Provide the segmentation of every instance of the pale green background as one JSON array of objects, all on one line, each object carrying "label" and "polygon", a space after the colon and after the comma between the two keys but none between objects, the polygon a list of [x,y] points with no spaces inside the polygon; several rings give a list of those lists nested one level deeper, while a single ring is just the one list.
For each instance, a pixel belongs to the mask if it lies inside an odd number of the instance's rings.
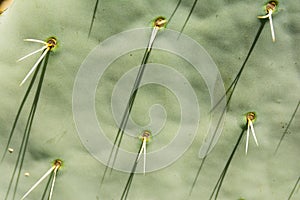
[{"label": "pale green background", "polygon": [[[61,158],[66,162],[58,175],[53,198],[66,200],[73,199],[119,199],[129,174],[115,171],[107,178],[101,192],[99,188],[100,180],[105,166],[92,157],[81,144],[74,125],[72,113],[72,95],[73,83],[78,69],[90,51],[102,41],[117,33],[134,28],[149,27],[152,19],[159,15],[170,16],[178,1],[144,0],[119,1],[113,0],[100,1],[93,30],[89,40],[88,31],[95,1],[74,1],[16,0],[6,13],[0,17],[0,65],[1,69],[0,78],[0,113],[1,155],[7,139],[10,129],[26,86],[18,87],[20,82],[38,57],[34,56],[19,63],[15,61],[40,46],[22,41],[26,38],[45,39],[53,35],[57,37],[60,43],[58,51],[51,55],[35,119],[22,174],[29,171],[30,177],[21,176],[17,198],[21,197],[40,176],[50,168],[52,159]],[[278,200],[286,199],[299,175],[300,159],[299,114],[297,114],[277,155],[273,154],[286,124],[289,120],[299,99],[299,70],[300,8],[298,1],[280,1],[279,12],[273,17],[277,42],[272,44],[269,23],[267,23],[243,73],[232,100],[225,124],[223,133],[217,145],[209,156],[190,199],[208,199],[239,134],[242,115],[249,111],[257,111],[258,119],[255,127],[260,146],[257,148],[251,139],[248,156],[244,151],[245,139],[236,153],[222,187],[219,199],[226,200],[234,200],[240,198],[251,200],[271,199]],[[238,71],[251,45],[260,23],[255,16],[263,14],[262,6],[266,2],[256,0],[239,1],[199,0],[184,33],[200,43],[212,57],[219,69],[227,88]],[[186,153],[178,161],[162,170],[147,174],[135,176],[128,199],[143,199],[147,200],[166,199],[186,199],[200,162],[198,152],[206,133],[208,118],[203,118],[199,125],[199,129],[195,141]],[[177,127],[179,111],[176,98],[162,88],[149,86],[141,89],[133,116],[137,123],[146,124],[149,119],[143,115],[153,103],[161,103],[169,113],[169,119],[163,131],[165,144]],[[97,110],[99,119],[105,121],[105,129],[112,132],[111,139],[117,128],[111,118],[109,99],[112,87],[116,80],[109,77],[118,76],[140,63],[143,51],[137,51],[119,66],[117,61],[107,72],[107,77],[100,82],[97,94]],[[200,76],[196,76],[191,66],[175,56],[155,50],[148,61],[167,64],[182,72],[192,84],[200,101],[209,102],[207,90]],[[0,199],[5,193],[17,153],[10,154],[1,166]],[[168,28],[175,30],[180,30],[194,0],[183,1]],[[20,120],[13,143],[17,144],[21,136],[21,132],[26,120],[24,115]],[[39,199],[44,188],[44,182],[27,199]],[[125,138],[123,145],[133,151],[137,151],[138,141],[133,145]],[[203,105],[201,114],[206,115],[210,105]],[[299,188],[293,199],[300,198]]]}]

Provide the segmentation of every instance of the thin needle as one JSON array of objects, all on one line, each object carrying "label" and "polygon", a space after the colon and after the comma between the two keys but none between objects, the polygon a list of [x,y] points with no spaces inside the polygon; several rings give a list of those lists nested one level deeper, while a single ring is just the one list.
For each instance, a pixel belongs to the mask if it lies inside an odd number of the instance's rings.
[{"label": "thin needle", "polygon": [[[62,160],[58,159],[57,158],[54,162],[53,166],[34,184],[29,190],[21,199],[22,200],[23,200],[38,186],[47,176],[53,172],[53,178],[49,195],[48,200],[51,200],[54,186],[55,184],[57,172],[61,166],[62,164]],[[51,175],[50,178],[51,180]],[[47,185],[48,187],[48,184]]]},{"label": "thin needle", "polygon": [[23,80],[20,84],[20,86],[22,86],[28,78],[33,72],[42,60],[46,55],[50,49],[50,48],[45,47],[47,48],[40,57],[31,69]]},{"label": "thin needle", "polygon": [[142,147],[139,152],[138,154],[138,158],[137,161],[139,161],[142,154],[143,152],[144,159],[143,172],[145,176],[146,168],[146,156],[147,150],[146,152],[147,141],[148,143],[151,135],[152,134],[148,131],[144,131],[144,132],[140,138],[142,141]]},{"label": "thin needle", "polygon": [[281,144],[281,143],[283,140],[288,131],[289,128],[291,124],[294,119],[300,104],[300,100],[299,100],[297,105],[288,124],[285,129],[276,148],[275,153],[275,155],[278,150]]},{"label": "thin needle", "polygon": [[246,147],[246,155],[248,151],[249,138],[250,132],[251,129],[251,132],[255,141],[255,142],[258,147],[258,143],[255,133],[253,123],[256,119],[256,114],[253,112],[249,112],[246,114],[247,126],[247,132]]},{"label": "thin needle", "polygon": [[[130,174],[124,189],[122,194],[120,200],[126,200],[129,193],[129,191],[131,187],[131,185],[135,172],[138,162],[140,154],[139,152],[136,158]],[[140,147],[139,151],[140,153],[143,147],[143,143]]]},{"label": "thin needle", "polygon": [[218,180],[213,190],[209,199],[210,200],[215,196],[214,200],[215,199],[216,200],[218,196],[223,182],[226,174],[229,168],[231,162],[241,140],[245,130],[243,129],[239,137],[231,154],[227,161],[221,174],[220,175]]},{"label": "thin needle", "polygon": [[52,175],[50,175],[46,184],[46,186],[44,190],[42,195],[41,200],[44,200],[46,196],[46,194],[51,183],[52,178],[53,180],[53,175],[52,177],[53,173]]},{"label": "thin needle", "polygon": [[51,187],[48,200],[51,200],[52,199],[53,191],[56,179],[57,172],[60,166],[56,166],[54,170],[54,174],[53,179],[51,186]]},{"label": "thin needle", "polygon": [[144,175],[145,173],[145,164],[146,160],[145,162],[146,149],[145,151],[146,145],[146,140],[144,139],[143,138],[142,147],[139,152],[138,155],[138,161],[139,161],[142,154],[143,152],[144,158]]},{"label": "thin needle", "polygon": [[297,187],[297,184],[298,186],[300,179],[300,175],[296,182],[288,198],[288,200],[290,200],[292,197]]},{"label": "thin needle", "polygon": [[151,135],[152,134],[148,131],[144,131],[140,138],[142,141],[142,143],[140,147],[136,158],[130,174],[125,187],[121,196],[120,200],[126,200],[129,193],[130,187],[131,189],[131,184],[134,176],[137,165],[139,162],[140,158],[143,152],[144,156],[144,174],[145,176],[146,156],[146,148],[147,142],[149,142]]},{"label": "thin needle", "polygon": [[169,24],[172,19],[178,8],[181,3],[182,0],[178,0],[178,2],[174,10],[169,18],[168,23]]},{"label": "thin needle", "polygon": [[188,16],[185,21],[183,26],[180,31],[180,34],[183,32],[189,20],[194,9],[196,5],[198,0],[195,0],[190,11]]},{"label": "thin needle", "polygon": [[49,43],[46,42],[41,40],[33,39],[24,39],[24,41],[34,42],[39,43],[46,45]]},{"label": "thin needle", "polygon": [[267,12],[269,12],[267,15],[263,16],[258,16],[258,18],[265,19],[265,18],[269,18],[270,25],[271,31],[272,41],[275,42],[275,33],[273,23],[272,16],[272,12],[273,12],[271,9]]},{"label": "thin needle", "polygon": [[271,31],[272,41],[275,42],[275,33],[273,24],[272,15],[275,10],[276,10],[277,2],[273,1],[271,1],[267,3],[266,8],[265,6],[266,15],[262,16],[258,16],[258,18],[263,19],[264,19],[268,18],[270,23],[270,27]]},{"label": "thin needle", "polygon": [[24,194],[24,196],[20,199],[22,200],[26,198],[41,182],[54,170],[55,166],[51,167],[36,183],[30,188],[26,194]]},{"label": "thin needle", "polygon": [[249,126],[250,126],[248,121],[247,129],[247,133],[246,137],[247,135],[246,140],[246,151],[245,151],[247,155],[249,141],[249,133],[250,135],[249,130]]},{"label": "thin needle", "polygon": [[[209,199],[210,200],[214,197],[215,200],[217,199],[225,176],[227,172],[234,155],[241,140],[245,129],[243,129],[241,133],[229,158],[227,161],[227,162],[213,190]],[[249,131],[249,130],[251,127],[250,123],[252,123],[256,118],[256,114],[253,112],[249,112],[246,114],[247,124],[247,139],[246,148],[246,152],[247,154],[248,143],[249,139],[248,139],[250,134]]]},{"label": "thin needle", "polygon": [[92,19],[89,30],[88,36],[89,38],[92,31],[93,26],[95,19],[98,6],[99,0],[96,0],[96,2],[93,13]]},{"label": "thin needle", "polygon": [[226,96],[227,95],[229,96],[226,102],[226,103],[225,109],[227,109],[231,100],[231,98],[235,90],[237,84],[247,63],[249,58],[252,53],[257,42],[263,29],[266,22],[267,21],[263,20],[262,19],[261,24],[249,50],[247,55],[241,67],[236,76],[226,91],[224,95],[220,99],[213,107],[210,112],[212,112],[223,100]]},{"label": "thin needle", "polygon": [[43,47],[33,52],[28,54],[21,58],[16,61],[19,62],[27,58],[27,57],[31,57],[30,56],[35,54],[41,51],[42,51],[47,48],[47,46],[43,46]]},{"label": "thin needle", "polygon": [[272,39],[273,42],[275,42],[275,33],[273,23],[272,16],[272,12],[274,11],[270,10],[269,13],[269,19],[271,31]]},{"label": "thin needle", "polygon": [[144,150],[144,168],[143,172],[144,170],[144,174],[145,176],[146,168],[146,154],[147,152],[146,147],[146,142],[148,141],[144,140],[143,142]]},{"label": "thin needle", "polygon": [[251,131],[256,144],[258,147],[258,142],[256,137],[253,124],[251,120],[250,120],[249,124],[250,124]]},{"label": "thin needle", "polygon": [[154,27],[151,35],[147,49],[148,52],[152,50],[151,49],[153,45],[153,43],[156,37],[157,33],[159,29],[160,28]]}]

